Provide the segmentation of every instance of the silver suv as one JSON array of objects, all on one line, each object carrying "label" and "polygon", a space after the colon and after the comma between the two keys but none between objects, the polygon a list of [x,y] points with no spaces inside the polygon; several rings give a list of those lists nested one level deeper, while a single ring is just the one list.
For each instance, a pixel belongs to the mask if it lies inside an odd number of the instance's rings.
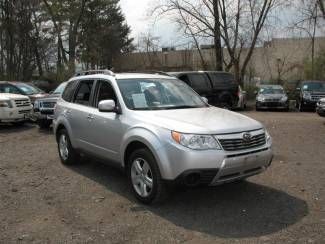
[{"label": "silver suv", "polygon": [[145,203],[161,200],[166,192],[166,186],[172,183],[184,184],[189,186],[204,185],[216,185],[245,178],[262,172],[271,164],[272,158],[271,138],[263,125],[256,121],[243,115],[211,106],[187,85],[176,78],[160,74],[137,74],[133,73],[115,74],[109,71],[88,71],[76,76],[69,81],[62,96],[58,101],[55,110],[53,125],[58,144],[59,155],[63,164],[72,164],[79,161],[80,154],[92,155],[120,166],[126,171],[132,189],[138,199]]}]

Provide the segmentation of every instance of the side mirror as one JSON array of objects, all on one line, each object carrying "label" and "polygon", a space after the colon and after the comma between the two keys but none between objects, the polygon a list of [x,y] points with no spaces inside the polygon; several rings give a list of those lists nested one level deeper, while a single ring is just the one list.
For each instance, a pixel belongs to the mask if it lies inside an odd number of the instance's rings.
[{"label": "side mirror", "polygon": [[208,99],[207,98],[202,96],[203,97],[201,97],[204,102],[208,104]]},{"label": "side mirror", "polygon": [[116,104],[115,104],[114,100],[103,100],[99,102],[98,108],[100,112],[117,112],[116,108]]},{"label": "side mirror", "polygon": [[49,93],[49,94],[53,94],[54,91],[52,89]]},{"label": "side mirror", "polygon": [[299,86],[298,88],[297,86],[296,91],[300,91],[301,90]]}]

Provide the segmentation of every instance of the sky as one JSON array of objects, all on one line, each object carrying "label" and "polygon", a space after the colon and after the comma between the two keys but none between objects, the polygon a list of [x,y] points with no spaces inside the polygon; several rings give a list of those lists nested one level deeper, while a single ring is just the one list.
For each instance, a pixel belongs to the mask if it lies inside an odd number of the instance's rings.
[{"label": "sky", "polygon": [[178,46],[184,44],[185,41],[181,34],[178,33],[176,25],[170,21],[165,19],[156,20],[148,15],[153,6],[151,5],[156,1],[152,0],[121,0],[120,3],[123,12],[126,18],[126,20],[132,31],[131,36],[137,39],[141,33],[149,33],[154,36],[160,37],[160,41],[162,46]]},{"label": "sky", "polygon": [[[120,0],[120,4],[123,12],[126,18],[126,20],[132,31],[131,35],[135,40],[135,45],[137,42],[137,40],[141,33],[150,33],[152,36],[160,38],[160,43],[161,47],[167,47],[172,46],[178,48],[183,48],[188,47],[189,39],[184,38],[184,36],[179,31],[176,24],[169,20],[165,19],[156,20],[150,15],[150,11],[157,0]],[[290,37],[291,33],[287,31],[284,31],[283,26],[287,25],[296,13],[291,8],[285,8],[287,10],[279,9],[274,13],[278,16],[277,25],[278,27],[273,30],[273,37]],[[323,31],[322,33],[318,33],[318,35],[324,35],[325,33]]]}]

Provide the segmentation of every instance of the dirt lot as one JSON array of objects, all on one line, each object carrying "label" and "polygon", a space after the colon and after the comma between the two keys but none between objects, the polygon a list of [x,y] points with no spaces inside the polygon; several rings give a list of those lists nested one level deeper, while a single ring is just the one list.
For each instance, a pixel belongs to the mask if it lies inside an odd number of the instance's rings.
[{"label": "dirt lot", "polygon": [[181,243],[325,243],[325,120],[312,113],[244,112],[249,116],[261,121],[267,126],[274,140],[275,160],[267,172],[251,178],[245,182],[210,188],[180,189],[174,191],[167,202],[159,206],[149,207],[140,204],[133,198],[124,175],[115,169],[95,162],[91,162],[71,167],[62,166],[59,160],[55,141],[51,132],[41,132],[33,124],[18,128],[7,126],[0,126],[0,243]]}]

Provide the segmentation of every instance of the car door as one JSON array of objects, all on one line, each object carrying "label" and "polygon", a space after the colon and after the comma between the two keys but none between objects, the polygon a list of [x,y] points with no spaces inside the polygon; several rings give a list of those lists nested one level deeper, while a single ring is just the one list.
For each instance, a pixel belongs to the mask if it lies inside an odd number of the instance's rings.
[{"label": "car door", "polygon": [[65,112],[69,122],[75,142],[77,145],[77,147],[83,150],[89,150],[88,133],[89,127],[89,123],[91,119],[89,115],[92,108],[92,103],[94,91],[94,85],[95,81],[90,79],[88,80],[80,80],[71,102]]},{"label": "car door", "polygon": [[117,105],[118,105],[117,97],[114,89],[111,84],[109,80],[98,80],[96,83],[96,91],[94,97],[94,107],[91,111],[90,115],[91,119],[89,122],[88,128],[89,134],[88,133],[89,142],[92,146],[94,152],[99,156],[103,158],[115,161],[119,161],[120,156],[119,151],[123,133],[122,130],[121,118],[123,115],[118,113],[112,112],[100,112],[98,109],[98,105],[100,101],[107,100],[114,100]]}]

